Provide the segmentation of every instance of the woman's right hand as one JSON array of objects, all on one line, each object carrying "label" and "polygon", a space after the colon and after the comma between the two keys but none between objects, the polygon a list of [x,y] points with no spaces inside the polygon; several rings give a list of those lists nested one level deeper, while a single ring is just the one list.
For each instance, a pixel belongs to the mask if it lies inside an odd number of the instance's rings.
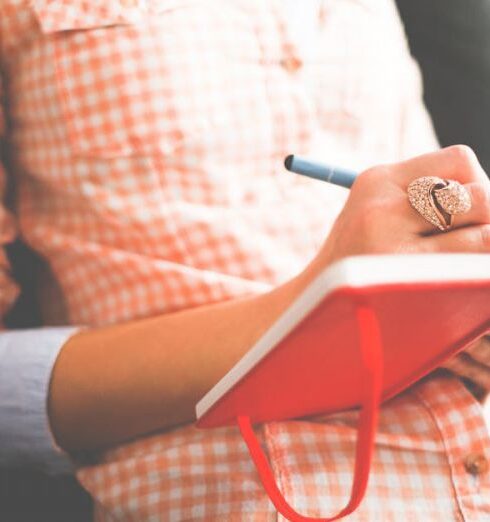
[{"label": "woman's right hand", "polygon": [[[468,146],[456,145],[399,163],[374,167],[360,174],[353,186],[346,204],[321,250],[307,270],[316,274],[332,262],[348,256],[368,254],[385,254],[463,252],[490,253],[490,181],[480,165],[473,151]],[[441,233],[412,208],[408,200],[407,187],[412,181],[423,176],[434,176],[457,181],[464,185],[469,192],[472,200],[472,208],[467,214],[455,216],[455,227],[448,232]]]}]

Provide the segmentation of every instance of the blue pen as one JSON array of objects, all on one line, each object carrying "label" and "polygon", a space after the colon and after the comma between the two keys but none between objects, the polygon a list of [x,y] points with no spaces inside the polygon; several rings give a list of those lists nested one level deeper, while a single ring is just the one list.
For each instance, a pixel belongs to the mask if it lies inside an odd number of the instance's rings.
[{"label": "blue pen", "polygon": [[290,155],[285,158],[284,164],[287,170],[316,179],[335,184],[343,187],[350,188],[357,177],[357,173],[353,171],[311,161],[296,155]]}]

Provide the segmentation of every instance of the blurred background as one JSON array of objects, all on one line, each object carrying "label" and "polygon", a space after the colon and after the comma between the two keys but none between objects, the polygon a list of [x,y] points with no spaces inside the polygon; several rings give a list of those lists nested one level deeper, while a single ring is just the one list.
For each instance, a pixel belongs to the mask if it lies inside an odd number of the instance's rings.
[{"label": "blurred background", "polygon": [[396,0],[404,23],[412,52],[419,61],[424,76],[425,100],[433,119],[438,136],[442,145],[461,143],[469,145],[476,151],[485,170],[490,173],[490,0]]},{"label": "blurred background", "polygon": [[[412,52],[420,63],[424,78],[426,103],[432,116],[441,145],[464,143],[474,148],[487,172],[490,173],[490,147],[489,143],[490,115],[490,0],[396,0],[405,25]],[[87,522],[91,520],[91,501],[71,477],[48,478],[40,472],[18,469],[14,470],[0,470],[0,522]],[[15,276],[22,284],[24,292],[9,318],[9,327],[30,327],[38,324],[35,308],[29,296],[34,294],[28,290],[34,283],[32,276],[36,259],[20,245],[16,244],[10,250],[9,255],[14,259]]]}]

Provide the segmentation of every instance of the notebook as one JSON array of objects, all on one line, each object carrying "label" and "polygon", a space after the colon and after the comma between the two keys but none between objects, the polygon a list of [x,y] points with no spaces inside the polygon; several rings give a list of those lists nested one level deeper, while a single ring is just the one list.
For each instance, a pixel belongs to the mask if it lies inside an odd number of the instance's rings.
[{"label": "notebook", "polygon": [[197,427],[208,428],[238,424],[265,487],[276,507],[289,520],[308,520],[289,506],[275,484],[273,475],[252,429],[252,423],[292,419],[362,407],[354,484],[349,505],[335,517],[322,520],[335,520],[353,511],[360,502],[365,491],[372,453],[379,402],[392,397],[429,373],[450,357],[490,331],[490,254],[425,254],[414,255],[358,256],[339,261],[320,274],[237,363],[196,405]]}]

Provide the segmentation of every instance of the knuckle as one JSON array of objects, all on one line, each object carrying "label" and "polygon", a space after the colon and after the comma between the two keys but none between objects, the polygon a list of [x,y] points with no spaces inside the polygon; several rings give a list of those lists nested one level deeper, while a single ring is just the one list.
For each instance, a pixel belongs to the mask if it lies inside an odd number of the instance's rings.
[{"label": "knuckle", "polygon": [[391,168],[386,165],[379,165],[370,168],[364,171],[357,177],[355,185],[369,185],[371,186],[378,183],[382,180],[386,179],[391,173]]},{"label": "knuckle", "polygon": [[459,167],[464,169],[473,168],[477,160],[476,155],[472,148],[467,145],[461,144],[456,145],[452,145],[445,150],[452,156],[453,160]]}]

